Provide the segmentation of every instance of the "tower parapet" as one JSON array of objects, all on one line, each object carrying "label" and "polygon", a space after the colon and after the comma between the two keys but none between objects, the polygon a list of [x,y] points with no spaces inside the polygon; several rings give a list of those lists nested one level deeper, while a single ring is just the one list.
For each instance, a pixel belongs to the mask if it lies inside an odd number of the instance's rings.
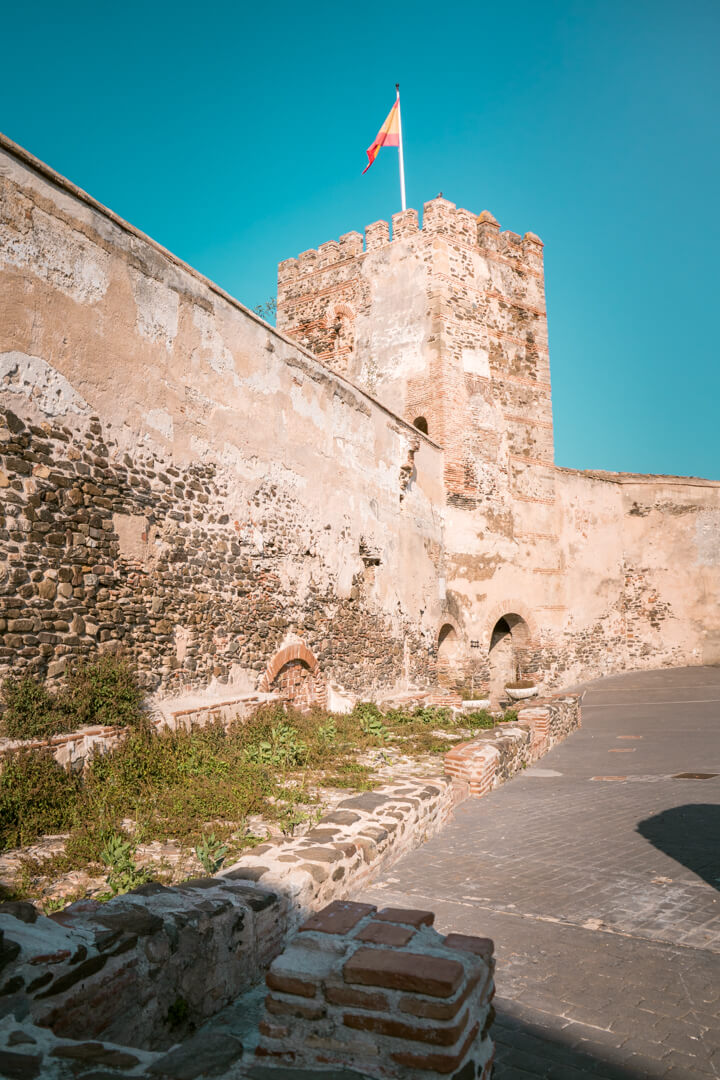
[{"label": "tower parapet", "polygon": [[411,422],[416,422],[445,448],[446,482],[449,496],[471,502],[488,500],[509,489],[528,499],[552,499],[553,437],[543,271],[543,242],[533,233],[504,232],[488,210],[477,215],[440,196],[424,204],[422,222],[413,208],[368,225],[363,234],[353,232],[280,264],[278,279],[278,327],[314,351],[322,362],[365,388]]}]

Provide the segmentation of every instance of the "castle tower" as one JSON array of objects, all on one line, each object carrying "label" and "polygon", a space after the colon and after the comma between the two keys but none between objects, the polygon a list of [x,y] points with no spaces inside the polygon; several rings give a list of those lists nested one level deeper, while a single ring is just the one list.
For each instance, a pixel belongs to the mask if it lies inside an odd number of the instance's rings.
[{"label": "castle tower", "polygon": [[393,215],[392,228],[383,220],[366,227],[365,238],[354,232],[279,264],[277,327],[311,349],[325,363],[427,433],[443,449],[445,490],[446,620],[438,629],[438,652],[448,651],[449,667],[487,682],[493,694],[514,673],[536,670],[542,646],[539,626],[560,627],[567,607],[562,585],[564,572],[555,493],[556,480],[542,244],[538,236],[502,231],[491,213],[472,214],[439,197],[425,204],[421,229],[415,209]]},{"label": "castle tower", "polygon": [[486,210],[479,217],[439,197],[425,204],[422,229],[414,209],[392,216],[392,240],[388,222],[376,222],[365,229],[365,242],[355,231],[280,264],[278,279],[278,328],[310,348],[327,365],[360,386],[430,435],[444,449],[447,496],[454,504],[478,505],[512,493],[551,498],[553,482],[553,436],[543,270],[543,244],[536,235],[501,232],[495,219]]}]

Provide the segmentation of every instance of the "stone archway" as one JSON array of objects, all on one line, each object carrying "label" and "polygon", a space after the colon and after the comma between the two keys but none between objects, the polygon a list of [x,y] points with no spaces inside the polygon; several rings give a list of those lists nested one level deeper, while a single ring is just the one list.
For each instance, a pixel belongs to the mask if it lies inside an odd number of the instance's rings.
[{"label": "stone archway", "polygon": [[437,681],[440,686],[454,689],[462,680],[463,673],[462,662],[463,649],[461,636],[457,628],[453,623],[445,622],[440,629],[437,642]]},{"label": "stone archway", "polygon": [[308,709],[315,705],[325,706],[327,699],[327,687],[317,660],[312,653],[303,643],[286,647],[274,655],[268,664],[259,686],[261,692],[278,692],[286,703],[300,709]]},{"label": "stone archway", "polygon": [[534,620],[516,611],[520,605],[509,603],[495,608],[491,615],[487,645],[488,651],[490,698],[496,703],[503,696],[506,683],[526,676],[534,634]]}]

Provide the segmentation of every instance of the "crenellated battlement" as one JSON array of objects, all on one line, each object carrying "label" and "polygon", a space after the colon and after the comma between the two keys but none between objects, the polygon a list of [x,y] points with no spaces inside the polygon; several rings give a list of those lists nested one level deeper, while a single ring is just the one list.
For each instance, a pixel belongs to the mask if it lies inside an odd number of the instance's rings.
[{"label": "crenellated battlement", "polygon": [[440,196],[424,204],[421,218],[414,208],[366,225],[363,235],[354,231],[279,264],[278,327],[309,349],[327,366],[364,388],[441,444],[445,453],[445,482],[448,495],[474,504],[512,489],[522,498],[552,504],[553,433],[543,273],[543,243],[534,233],[503,230],[489,210],[476,214]]},{"label": "crenellated battlement", "polygon": [[410,209],[394,214],[390,222],[382,220],[366,225],[363,236],[360,232],[350,232],[340,237],[338,241],[329,241],[302,253],[298,257],[285,260],[279,264],[278,281],[281,286],[299,277],[335,266],[350,259],[355,259],[391,244],[418,237],[443,237],[452,243],[477,250],[487,255],[528,263],[529,268],[542,269],[543,243],[536,234],[527,231],[523,236],[511,231],[501,231],[498,222],[489,211],[485,210],[478,215],[439,196],[424,204],[421,226],[417,209]]}]

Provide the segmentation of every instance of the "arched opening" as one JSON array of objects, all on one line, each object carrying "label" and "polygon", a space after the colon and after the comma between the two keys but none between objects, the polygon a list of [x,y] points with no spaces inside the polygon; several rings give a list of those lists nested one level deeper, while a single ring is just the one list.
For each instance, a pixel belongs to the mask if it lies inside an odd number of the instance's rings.
[{"label": "arched opening", "polygon": [[413,424],[418,430],[427,435],[428,433],[428,423],[425,417],[419,415],[413,422]]},{"label": "arched opening", "polygon": [[307,647],[302,644],[296,644],[280,650],[269,662],[259,686],[260,691],[279,693],[284,701],[300,709],[308,709],[315,705],[325,705],[327,696],[327,687],[317,660]]},{"label": "arched opening", "polygon": [[354,347],[354,311],[346,304],[338,303],[329,312],[327,321],[331,330],[332,338],[331,348],[334,354],[332,364],[335,370],[342,374],[346,374],[349,369],[351,357]]},{"label": "arched opening", "polygon": [[449,687],[455,687],[462,679],[462,643],[458,633],[452,624],[447,623],[442,626],[438,635],[437,656],[437,681],[440,686]]},{"label": "arched opening", "polygon": [[507,683],[523,677],[530,640],[530,633],[527,623],[521,616],[514,613],[507,613],[497,620],[492,630],[489,647],[490,693],[492,700],[496,701],[504,696],[504,688]]},{"label": "arched opening", "polygon": [[270,690],[280,693],[283,699],[297,708],[302,709],[310,708],[316,702],[315,686],[316,678],[308,665],[302,659],[288,661],[279,671],[270,685]]}]

